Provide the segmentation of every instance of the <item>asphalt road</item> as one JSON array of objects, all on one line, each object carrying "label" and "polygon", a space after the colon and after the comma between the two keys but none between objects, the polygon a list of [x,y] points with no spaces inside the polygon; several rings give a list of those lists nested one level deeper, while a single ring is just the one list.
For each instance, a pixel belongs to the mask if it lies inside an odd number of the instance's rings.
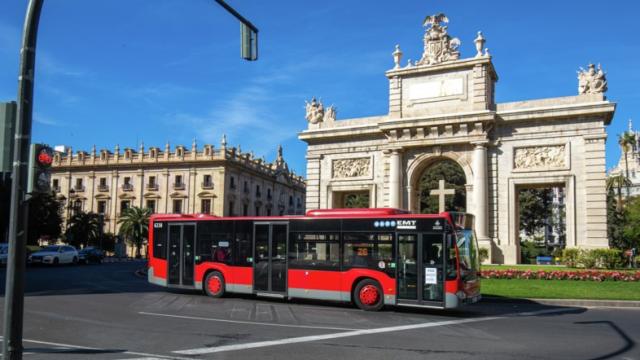
[{"label": "asphalt road", "polygon": [[[25,310],[25,359],[303,359],[564,359],[640,359],[640,310],[627,309],[550,307],[533,304],[497,304],[481,303],[456,311],[444,312],[431,310],[389,309],[377,313],[363,312],[347,304],[322,303],[258,299],[246,296],[211,299],[198,292],[177,292],[154,286],[133,274],[143,263],[134,263],[28,268]],[[0,273],[4,283],[3,269]]]}]

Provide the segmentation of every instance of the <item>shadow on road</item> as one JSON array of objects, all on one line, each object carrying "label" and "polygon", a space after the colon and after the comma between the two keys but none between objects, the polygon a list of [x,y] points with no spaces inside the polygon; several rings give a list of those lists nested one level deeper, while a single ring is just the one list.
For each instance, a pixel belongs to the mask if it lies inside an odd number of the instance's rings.
[{"label": "shadow on road", "polygon": [[634,340],[630,337],[619,327],[615,323],[611,321],[586,321],[584,322],[575,322],[575,324],[582,325],[605,325],[610,327],[623,341],[625,343],[623,347],[616,351],[600,356],[589,359],[591,360],[602,360],[615,358],[628,352],[635,347],[636,344]]}]

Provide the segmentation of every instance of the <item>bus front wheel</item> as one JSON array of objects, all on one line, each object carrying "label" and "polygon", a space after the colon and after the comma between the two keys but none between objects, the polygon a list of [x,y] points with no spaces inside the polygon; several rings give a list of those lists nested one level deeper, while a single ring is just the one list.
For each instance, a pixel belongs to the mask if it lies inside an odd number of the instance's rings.
[{"label": "bus front wheel", "polygon": [[216,298],[222,297],[225,292],[225,283],[223,275],[220,272],[214,271],[208,274],[205,279],[204,287],[205,293],[209,296]]},{"label": "bus front wheel", "polygon": [[370,279],[361,280],[354,289],[353,297],[354,301],[358,308],[367,311],[378,311],[383,307],[384,303],[383,299],[384,299],[383,291],[377,281]]}]

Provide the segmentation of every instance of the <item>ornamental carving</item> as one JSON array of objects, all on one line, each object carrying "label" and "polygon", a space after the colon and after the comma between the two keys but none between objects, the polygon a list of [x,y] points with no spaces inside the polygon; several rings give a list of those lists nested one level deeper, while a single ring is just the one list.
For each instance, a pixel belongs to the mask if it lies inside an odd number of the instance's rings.
[{"label": "ornamental carving", "polygon": [[332,172],[333,178],[352,178],[359,177],[368,176],[370,172],[370,158],[356,158],[354,159],[339,159],[333,160],[332,167]]},{"label": "ornamental carving", "polygon": [[336,115],[337,109],[333,105],[325,109],[321,101],[317,100],[314,96],[310,103],[305,101],[306,105],[305,107],[306,111],[305,119],[311,124],[317,124],[321,122],[332,122],[336,120]]},{"label": "ornamental carving", "polygon": [[581,67],[578,73],[578,78],[579,82],[578,89],[579,94],[586,94],[603,93],[607,91],[607,83],[606,76],[600,65],[598,65],[597,71],[594,64],[589,64],[587,71]]},{"label": "ornamental carving", "polygon": [[460,39],[449,36],[447,32],[447,27],[442,24],[450,22],[444,13],[440,13],[435,15],[427,16],[423,24],[427,29],[424,36],[424,51],[421,59],[415,65],[430,65],[452,60],[457,60],[460,55],[458,49],[460,45]]},{"label": "ornamental carving", "polygon": [[531,147],[515,148],[514,163],[516,169],[547,168],[561,168],[565,167],[565,145],[555,145],[553,146],[543,146]]}]

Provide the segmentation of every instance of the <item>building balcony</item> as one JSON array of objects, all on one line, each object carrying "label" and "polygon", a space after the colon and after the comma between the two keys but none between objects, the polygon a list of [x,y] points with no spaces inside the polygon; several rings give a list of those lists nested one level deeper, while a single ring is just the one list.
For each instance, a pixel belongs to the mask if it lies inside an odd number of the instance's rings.
[{"label": "building balcony", "polygon": [[99,192],[108,192],[109,190],[109,186],[107,185],[98,185],[98,188],[97,188]]},{"label": "building balcony", "polygon": [[133,191],[134,188],[132,184],[123,184],[122,187],[122,191]]},{"label": "building balcony", "polygon": [[174,189],[177,190],[184,190],[185,188],[185,184],[183,183],[174,183],[173,186]]},{"label": "building balcony", "polygon": [[73,188],[74,192],[84,192],[85,188],[83,185],[75,185]]},{"label": "building balcony", "polygon": [[60,186],[52,186],[51,189],[54,192],[59,193],[61,190]]},{"label": "building balcony", "polygon": [[257,198],[261,198],[261,192],[256,192],[256,196]]},{"label": "building balcony", "polygon": [[158,188],[158,184],[154,183],[147,183],[146,185],[146,189],[149,191],[158,191],[159,187]]},{"label": "building balcony", "polygon": [[213,189],[214,185],[212,182],[203,182],[201,185],[202,189]]}]

